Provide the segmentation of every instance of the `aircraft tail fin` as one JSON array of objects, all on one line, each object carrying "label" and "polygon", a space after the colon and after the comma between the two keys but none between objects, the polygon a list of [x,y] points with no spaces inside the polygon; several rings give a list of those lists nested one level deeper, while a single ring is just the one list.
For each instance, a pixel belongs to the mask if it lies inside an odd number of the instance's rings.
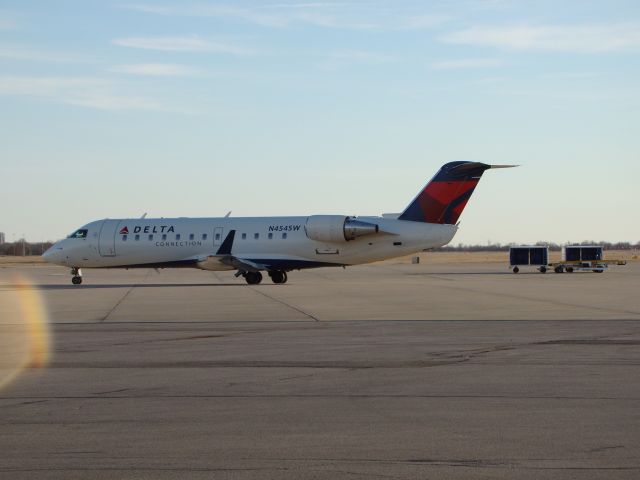
[{"label": "aircraft tail fin", "polygon": [[445,224],[456,224],[461,214],[484,172],[489,169],[496,168],[508,168],[513,167],[517,165],[490,165],[478,162],[458,161],[445,164],[397,219],[401,220]]}]

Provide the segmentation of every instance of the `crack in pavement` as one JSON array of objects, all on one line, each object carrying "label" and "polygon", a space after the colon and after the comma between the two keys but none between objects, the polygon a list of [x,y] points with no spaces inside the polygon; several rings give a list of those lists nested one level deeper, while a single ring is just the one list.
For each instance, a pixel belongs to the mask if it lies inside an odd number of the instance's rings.
[{"label": "crack in pavement", "polygon": [[129,288],[116,304],[111,308],[103,318],[99,320],[99,323],[104,323],[129,295],[135,287],[147,280],[152,270],[149,270],[141,282],[131,285]]},{"label": "crack in pavement", "polygon": [[[155,395],[142,394],[136,395],[104,395],[100,396],[88,395],[40,396],[0,396],[0,400],[24,400],[35,399],[58,400],[105,400],[166,399],[220,399],[231,398],[254,399],[292,398],[301,399],[392,399],[455,399],[518,400],[605,401],[625,401],[637,402],[640,397],[614,397],[594,396],[590,397],[562,395],[485,395],[479,394],[475,395],[453,394],[374,394],[332,394],[328,393],[310,394],[239,394],[189,394],[179,395],[175,394]],[[28,422],[35,424],[46,424],[50,422]],[[169,422],[168,418],[163,418],[162,422]]]},{"label": "crack in pavement", "polygon": [[304,315],[309,318],[316,322],[320,322],[320,319],[309,313],[297,307],[290,304],[283,300],[274,297],[263,292],[257,288],[252,286],[248,286],[251,290],[265,297],[270,299]]}]

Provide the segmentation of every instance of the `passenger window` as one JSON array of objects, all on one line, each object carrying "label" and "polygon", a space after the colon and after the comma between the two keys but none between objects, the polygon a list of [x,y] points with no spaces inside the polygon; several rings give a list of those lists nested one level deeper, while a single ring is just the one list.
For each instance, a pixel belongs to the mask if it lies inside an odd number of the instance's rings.
[{"label": "passenger window", "polygon": [[176,240],[180,240],[181,236],[180,234],[176,234]]},{"label": "passenger window", "polygon": [[153,235],[151,234],[148,235],[148,240],[151,241],[153,240]]},{"label": "passenger window", "polygon": [[243,240],[246,239],[247,235],[246,233],[242,233],[242,238]]},{"label": "passenger window", "polygon": [[189,240],[194,240],[194,235],[193,233],[189,235]]},{"label": "passenger window", "polygon": [[162,238],[163,241],[167,239],[167,235],[165,233],[164,235],[163,233]]},{"label": "passenger window", "polygon": [[286,239],[287,237],[287,233],[282,233],[282,239]]},{"label": "passenger window", "polygon": [[140,240],[140,236],[141,235],[137,234],[135,236],[135,241],[139,241]]},{"label": "passenger window", "polygon": [[270,232],[268,235],[268,238],[271,239],[273,238],[273,233]]},{"label": "passenger window", "polygon": [[259,233],[254,233],[254,239],[259,239]]},{"label": "passenger window", "polygon": [[206,240],[207,238],[207,234],[205,233],[206,234],[202,234],[202,240]]},{"label": "passenger window", "polygon": [[126,235],[122,235],[122,241],[127,241],[128,236]]}]

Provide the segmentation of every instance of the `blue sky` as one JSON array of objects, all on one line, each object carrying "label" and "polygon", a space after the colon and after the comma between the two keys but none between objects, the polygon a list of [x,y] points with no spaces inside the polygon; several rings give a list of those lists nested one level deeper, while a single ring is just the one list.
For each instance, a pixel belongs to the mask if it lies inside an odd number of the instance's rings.
[{"label": "blue sky", "polygon": [[34,240],[58,238],[94,218],[152,216],[221,216],[231,209],[236,216],[327,213],[367,215],[401,211],[442,164],[457,160],[521,164],[521,168],[487,172],[462,217],[461,229],[453,243],[609,240],[640,242],[638,182],[640,175],[640,4],[636,1],[511,1],[507,0],[413,1],[154,2],[140,1],[0,2],[0,163],[2,175],[0,231]]}]

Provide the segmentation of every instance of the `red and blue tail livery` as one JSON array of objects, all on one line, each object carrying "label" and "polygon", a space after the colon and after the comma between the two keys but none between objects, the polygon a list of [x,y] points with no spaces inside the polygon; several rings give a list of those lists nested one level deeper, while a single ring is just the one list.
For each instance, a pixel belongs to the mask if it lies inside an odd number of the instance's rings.
[{"label": "red and blue tail livery", "polygon": [[458,161],[445,164],[398,218],[402,220],[439,224],[456,224],[481,177],[486,170],[493,168],[507,168],[513,165],[490,165],[478,162]]}]

